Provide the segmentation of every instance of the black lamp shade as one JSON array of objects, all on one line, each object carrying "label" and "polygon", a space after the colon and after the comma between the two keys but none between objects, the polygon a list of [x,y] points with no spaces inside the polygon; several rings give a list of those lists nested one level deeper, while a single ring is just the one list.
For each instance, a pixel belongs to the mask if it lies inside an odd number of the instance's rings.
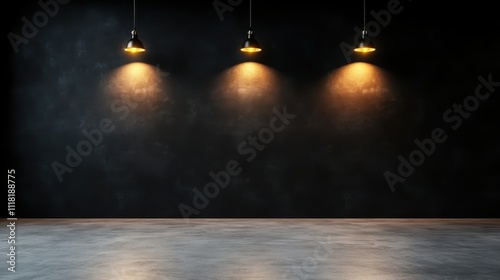
[{"label": "black lamp shade", "polygon": [[134,29],[132,32],[132,37],[127,43],[125,50],[126,51],[135,53],[136,52],[144,52],[145,50],[143,43],[139,40],[136,30]]},{"label": "black lamp shade", "polygon": [[376,49],[373,43],[369,40],[366,40],[363,36],[363,38],[361,38],[358,44],[354,50],[354,51],[363,53],[372,52],[376,50]]},{"label": "black lamp shade", "polygon": [[251,29],[249,29],[247,38],[242,45],[241,50],[241,51],[246,52],[259,52],[262,50],[260,45],[253,35],[253,30]]}]

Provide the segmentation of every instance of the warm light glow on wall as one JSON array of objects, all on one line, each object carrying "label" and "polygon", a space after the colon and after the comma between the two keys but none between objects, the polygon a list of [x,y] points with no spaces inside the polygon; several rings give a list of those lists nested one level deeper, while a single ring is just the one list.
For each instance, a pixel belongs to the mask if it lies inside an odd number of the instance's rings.
[{"label": "warm light glow on wall", "polygon": [[259,63],[251,62],[246,62],[234,66],[223,72],[217,80],[214,87],[213,96],[217,105],[221,106],[230,111],[235,110],[241,112],[249,112],[257,110],[266,110],[271,113],[272,108],[279,100],[283,87],[283,81],[279,73],[271,68]]},{"label": "warm light glow on wall", "polygon": [[384,75],[380,69],[371,64],[360,62],[355,63],[343,67],[333,72],[330,77],[328,87],[338,94],[351,96],[350,98],[361,100],[363,97],[378,96],[384,95],[387,90],[387,87]]},{"label": "warm light glow on wall", "polygon": [[362,62],[357,62],[342,67],[330,73],[325,79],[321,87],[322,94],[319,106],[335,119],[335,122],[340,125],[351,125],[351,128],[372,122],[377,119],[384,110],[388,102],[394,99],[394,87],[389,74],[374,65]]},{"label": "warm light glow on wall", "polygon": [[166,98],[166,74],[158,68],[144,63],[134,62],[121,67],[112,72],[106,80],[105,85],[106,93],[112,98],[127,99],[139,104],[154,103]]}]

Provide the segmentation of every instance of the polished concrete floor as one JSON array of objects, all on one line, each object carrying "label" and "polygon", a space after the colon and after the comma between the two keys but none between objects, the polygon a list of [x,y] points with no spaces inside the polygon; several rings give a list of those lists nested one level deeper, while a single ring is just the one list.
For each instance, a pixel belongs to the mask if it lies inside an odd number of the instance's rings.
[{"label": "polished concrete floor", "polygon": [[9,229],[4,225],[0,231],[2,238],[0,279],[96,280],[151,280],[160,279],[164,280],[241,279],[247,280],[302,279],[374,280],[417,279],[462,280],[500,280],[500,219],[323,219],[205,219],[189,220],[189,224],[182,219],[60,219],[55,220],[35,219],[18,219],[16,225],[16,273],[8,271],[7,258]]}]

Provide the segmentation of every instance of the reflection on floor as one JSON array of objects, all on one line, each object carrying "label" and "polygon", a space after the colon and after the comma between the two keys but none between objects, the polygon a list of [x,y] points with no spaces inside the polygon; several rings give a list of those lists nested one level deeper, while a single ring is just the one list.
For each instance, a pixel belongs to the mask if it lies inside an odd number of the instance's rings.
[{"label": "reflection on floor", "polygon": [[178,280],[226,279],[263,280],[299,279],[372,280],[429,279],[452,280],[500,280],[500,219],[268,219],[198,219],[194,220],[172,219],[19,219],[16,223],[16,273],[9,272],[7,261],[9,229],[4,225],[0,231],[2,235],[1,253],[3,257],[0,279],[95,280]]}]

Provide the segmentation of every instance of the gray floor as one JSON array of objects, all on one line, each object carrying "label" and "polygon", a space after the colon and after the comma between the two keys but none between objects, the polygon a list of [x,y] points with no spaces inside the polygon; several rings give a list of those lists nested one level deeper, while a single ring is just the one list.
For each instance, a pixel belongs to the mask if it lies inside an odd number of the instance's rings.
[{"label": "gray floor", "polygon": [[7,246],[8,228],[4,225],[0,231],[2,237],[1,252],[2,259],[0,279],[48,279],[52,280],[101,279],[135,280],[220,279],[268,280],[281,279],[324,279],[355,280],[432,279],[449,280],[500,279],[500,220],[382,219],[208,219],[190,220],[189,224],[182,219],[71,219],[67,220],[18,220],[16,230],[16,273],[7,271]]}]

